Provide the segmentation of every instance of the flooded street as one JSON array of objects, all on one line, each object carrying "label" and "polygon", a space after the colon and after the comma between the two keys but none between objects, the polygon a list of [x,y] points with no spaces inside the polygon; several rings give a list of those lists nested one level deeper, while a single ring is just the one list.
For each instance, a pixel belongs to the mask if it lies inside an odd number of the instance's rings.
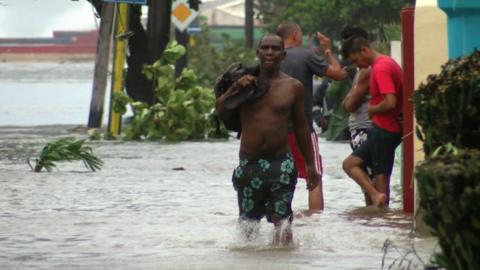
[{"label": "flooded street", "polygon": [[[0,76],[0,217],[0,269],[219,269],[300,269],[422,269],[435,251],[436,244],[433,238],[418,238],[411,235],[412,217],[401,212],[401,188],[398,162],[392,178],[392,203],[388,211],[365,208],[360,188],[342,171],[341,162],[350,152],[349,144],[342,142],[330,142],[320,139],[319,145],[324,161],[324,180],[325,210],[320,214],[306,215],[307,195],[304,181],[299,181],[293,203],[295,218],[293,223],[294,243],[292,247],[279,248],[271,246],[272,226],[263,220],[258,238],[252,242],[244,241],[237,227],[236,195],[231,183],[232,170],[236,166],[239,141],[234,139],[210,141],[173,143],[155,142],[94,141],[89,143],[98,157],[105,163],[101,171],[91,173],[79,162],[60,162],[53,172],[33,173],[25,160],[37,157],[45,144],[55,139],[70,136],[86,138],[84,127],[88,114],[91,86],[87,73],[91,66],[77,63],[78,77],[67,76],[58,78],[47,74],[68,64],[52,64],[42,76],[40,71],[29,77],[17,81],[5,74]],[[2,71],[19,74],[18,67],[7,63],[1,63]],[[22,88],[36,94],[35,99],[21,94]],[[43,67],[26,65],[28,70],[39,70]],[[33,104],[26,108],[22,104]]]}]

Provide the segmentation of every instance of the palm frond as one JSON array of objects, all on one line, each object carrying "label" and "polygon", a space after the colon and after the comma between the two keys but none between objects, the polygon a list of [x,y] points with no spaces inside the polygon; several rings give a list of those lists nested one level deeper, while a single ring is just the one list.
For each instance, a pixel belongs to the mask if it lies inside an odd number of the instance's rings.
[{"label": "palm frond", "polygon": [[34,172],[40,172],[44,167],[47,171],[51,171],[55,166],[56,168],[55,161],[66,161],[83,160],[84,166],[93,171],[99,170],[104,163],[99,158],[95,156],[90,146],[84,144],[86,140],[77,140],[72,137],[66,137],[47,144],[42,150],[39,157],[36,161]]}]

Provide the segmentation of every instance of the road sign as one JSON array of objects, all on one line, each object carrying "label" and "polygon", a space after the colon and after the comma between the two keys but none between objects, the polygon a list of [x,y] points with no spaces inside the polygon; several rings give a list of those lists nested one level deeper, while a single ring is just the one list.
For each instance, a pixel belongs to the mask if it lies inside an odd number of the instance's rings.
[{"label": "road sign", "polygon": [[198,14],[198,12],[190,8],[186,0],[178,0],[173,3],[172,8],[172,15],[171,19],[179,31],[183,32],[196,17]]},{"label": "road sign", "polygon": [[120,3],[137,4],[146,5],[147,0],[102,0],[105,2],[111,2]]}]

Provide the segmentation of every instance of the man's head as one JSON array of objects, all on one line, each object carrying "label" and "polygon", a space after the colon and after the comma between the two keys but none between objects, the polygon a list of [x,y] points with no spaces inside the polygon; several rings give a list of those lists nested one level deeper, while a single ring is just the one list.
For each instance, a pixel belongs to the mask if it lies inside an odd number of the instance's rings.
[{"label": "man's head", "polygon": [[301,29],[299,25],[293,22],[284,22],[279,25],[276,30],[276,34],[281,37],[285,45],[285,47],[298,47],[302,46],[303,40],[303,34]]},{"label": "man's head", "polygon": [[257,52],[257,56],[260,62],[260,66],[262,70],[269,72],[275,72],[279,70],[281,61],[283,60],[286,54],[284,49],[284,45],[282,39],[278,35],[272,34],[265,34],[260,40],[256,52]]},{"label": "man's head", "polygon": [[368,39],[368,33],[361,28],[355,27],[347,27],[342,30],[341,34],[342,40],[342,46],[341,51],[343,57],[359,67],[363,68],[371,65],[374,59],[374,51],[371,49],[369,40]]}]

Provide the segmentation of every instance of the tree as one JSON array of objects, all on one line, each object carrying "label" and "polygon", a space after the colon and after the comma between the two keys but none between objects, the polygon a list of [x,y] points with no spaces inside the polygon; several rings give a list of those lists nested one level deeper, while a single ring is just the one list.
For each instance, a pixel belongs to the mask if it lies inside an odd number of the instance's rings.
[{"label": "tree", "polygon": [[348,0],[304,0],[300,1],[290,0],[269,0],[267,1],[259,1],[257,7],[266,27],[270,31],[275,31],[276,26],[283,21],[293,21],[297,23],[302,27],[305,34],[312,34],[317,31],[321,31],[334,39],[339,37],[340,32],[343,27],[348,24],[353,24],[364,28],[370,31],[380,34],[383,39],[385,36],[385,25],[398,24],[400,21],[400,9],[410,1],[404,0],[400,1],[396,0],[358,0],[354,1]]},{"label": "tree", "polygon": [[[129,50],[130,54],[127,57],[127,72],[125,80],[126,91],[129,96],[135,100],[150,104],[154,103],[153,85],[151,81],[146,78],[142,71],[144,65],[150,65],[160,58],[170,39],[170,31],[171,27],[170,14],[173,0],[148,0],[149,12],[147,22],[147,29],[145,29],[141,23],[141,5],[130,5],[129,28],[133,35],[129,38]],[[101,13],[102,0],[86,0],[93,5],[99,15]],[[191,7],[198,10],[201,0],[189,0],[188,2]]]},{"label": "tree", "polygon": [[253,48],[254,39],[253,35],[254,31],[254,10],[253,8],[254,4],[254,0],[245,0],[245,23],[244,27],[245,33],[245,46],[248,48]]}]

